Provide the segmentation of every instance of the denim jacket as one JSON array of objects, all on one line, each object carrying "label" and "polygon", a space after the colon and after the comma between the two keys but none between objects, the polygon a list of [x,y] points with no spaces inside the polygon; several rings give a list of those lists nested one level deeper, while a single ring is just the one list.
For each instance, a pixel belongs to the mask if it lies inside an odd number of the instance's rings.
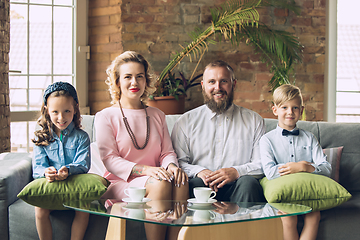
[{"label": "denim jacket", "polygon": [[63,132],[63,136],[62,140],[52,131],[54,141],[47,146],[38,146],[34,145],[33,156],[33,177],[36,178],[45,177],[45,169],[51,166],[55,167],[58,171],[63,165],[67,167],[69,171],[69,175],[85,173],[89,172],[90,166],[90,140],[88,134],[84,131],[80,129],[75,129],[73,121]]}]

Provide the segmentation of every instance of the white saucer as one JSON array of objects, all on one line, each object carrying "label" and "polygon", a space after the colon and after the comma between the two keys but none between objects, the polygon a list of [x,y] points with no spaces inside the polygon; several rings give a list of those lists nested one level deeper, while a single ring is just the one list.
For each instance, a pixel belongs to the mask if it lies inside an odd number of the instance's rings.
[{"label": "white saucer", "polygon": [[151,199],[149,198],[143,198],[143,200],[141,201],[134,201],[130,199],[132,198],[123,198],[122,201],[124,202],[136,204],[141,204],[151,201]]},{"label": "white saucer", "polygon": [[209,199],[208,202],[199,202],[195,199],[197,198],[192,198],[187,200],[188,202],[193,204],[193,206],[197,205],[198,206],[203,206],[212,205],[210,204],[214,203],[218,201],[215,199]]}]

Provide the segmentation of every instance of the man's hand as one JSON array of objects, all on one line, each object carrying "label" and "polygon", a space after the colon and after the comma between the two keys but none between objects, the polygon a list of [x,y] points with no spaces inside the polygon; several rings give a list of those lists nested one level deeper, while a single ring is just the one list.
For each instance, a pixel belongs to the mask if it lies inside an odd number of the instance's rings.
[{"label": "man's hand", "polygon": [[219,187],[220,188],[225,185],[238,179],[239,175],[236,169],[232,168],[223,168],[218,170],[213,172],[213,171],[206,169],[202,171],[197,174],[197,177],[201,178],[206,186],[208,186],[213,190],[217,192]]},{"label": "man's hand", "polygon": [[[208,169],[205,169],[201,171],[196,175],[199,178],[201,178],[206,186],[209,186],[209,183],[207,181],[207,176],[211,174],[212,172],[212,171]],[[215,190],[213,187],[212,190]]]},{"label": "man's hand", "polygon": [[213,203],[213,207],[214,206],[218,209],[214,210],[214,211],[220,214],[233,214],[237,212],[239,208],[239,206],[237,204],[228,202],[217,202]]},{"label": "man's hand", "polygon": [[278,169],[280,176],[281,176],[294,173],[303,172],[308,172],[310,173],[314,171],[315,169],[311,164],[310,162],[305,161],[301,161],[299,162],[291,162],[287,163],[282,166],[281,165]]},{"label": "man's hand", "polygon": [[206,181],[208,182],[210,187],[216,189],[217,192],[217,189],[222,187],[228,183],[232,182],[236,180],[240,177],[238,171],[234,168],[230,167],[232,168],[223,168],[215,171],[208,175],[207,174]]}]

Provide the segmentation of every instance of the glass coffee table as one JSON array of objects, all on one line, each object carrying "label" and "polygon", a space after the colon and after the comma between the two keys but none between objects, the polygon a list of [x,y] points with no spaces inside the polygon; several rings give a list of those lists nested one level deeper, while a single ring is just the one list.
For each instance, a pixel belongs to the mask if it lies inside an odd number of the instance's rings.
[{"label": "glass coffee table", "polygon": [[125,202],[117,200],[107,199],[90,201],[74,201],[65,203],[64,206],[71,209],[110,217],[107,235],[107,240],[114,239],[125,240],[126,220],[141,221],[139,222],[181,227],[178,237],[179,240],[190,240],[194,239],[199,240],[204,239],[208,240],[223,239],[249,239],[282,239],[282,232],[281,217],[305,214],[311,212],[311,208],[303,205],[283,203],[241,203],[219,202],[204,204],[198,204],[185,201],[152,201],[148,199],[141,203]]}]

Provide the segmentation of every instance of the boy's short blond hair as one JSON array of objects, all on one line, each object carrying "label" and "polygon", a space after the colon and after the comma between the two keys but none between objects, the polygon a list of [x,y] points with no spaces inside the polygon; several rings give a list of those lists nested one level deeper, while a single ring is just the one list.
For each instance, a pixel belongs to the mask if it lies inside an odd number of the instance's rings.
[{"label": "boy's short blond hair", "polygon": [[274,91],[273,96],[273,101],[276,106],[280,106],[284,103],[288,101],[290,101],[294,99],[299,99],[300,101],[300,106],[303,106],[303,100],[302,95],[300,90],[297,86],[289,84],[283,84]]}]

